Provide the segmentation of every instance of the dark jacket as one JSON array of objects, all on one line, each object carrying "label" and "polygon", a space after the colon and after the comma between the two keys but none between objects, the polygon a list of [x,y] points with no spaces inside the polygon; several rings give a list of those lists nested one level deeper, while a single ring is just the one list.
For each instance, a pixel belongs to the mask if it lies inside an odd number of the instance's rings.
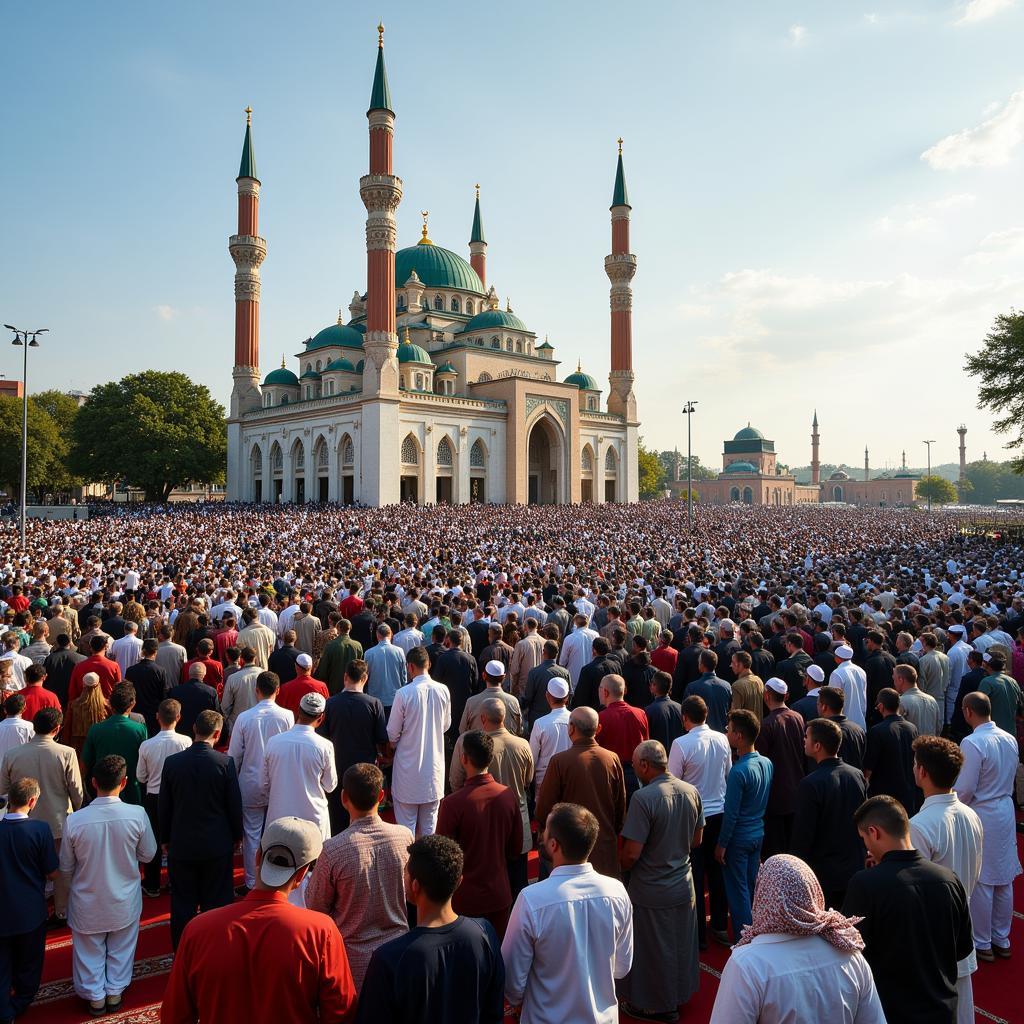
[{"label": "dark jacket", "polygon": [[870,772],[868,796],[889,795],[900,801],[910,817],[919,809],[920,794],[914,781],[913,769],[914,759],[912,744],[919,734],[916,725],[894,713],[868,729],[866,736],[866,748],[863,766],[866,773]]},{"label": "dark jacket", "polygon": [[812,662],[811,657],[801,650],[779,662],[776,667],[776,675],[787,683],[790,703],[798,700],[806,694],[806,669]]},{"label": "dark jacket", "polygon": [[166,670],[154,660],[143,659],[127,669],[125,679],[134,686],[136,694],[136,711],[144,717],[149,736],[155,735],[160,729],[156,716],[157,708],[174,684]]},{"label": "dark jacket", "polygon": [[731,669],[731,656],[742,648],[740,644],[735,638],[721,640],[715,645],[714,650],[718,656],[717,673],[720,677],[730,684],[735,681],[735,675]]},{"label": "dark jacket", "polygon": [[175,731],[191,738],[193,734],[193,728],[198,715],[205,710],[221,711],[216,690],[207,684],[192,680],[172,687],[167,693],[167,698],[177,700],[181,705],[181,716]]},{"label": "dark jacket", "polygon": [[681,705],[667,696],[654,698],[644,709],[647,717],[650,738],[660,741],[668,753],[675,739],[683,735],[683,731]]},{"label": "dark jacket", "polygon": [[874,709],[877,702],[877,695],[882,688],[892,688],[893,672],[896,662],[895,658],[887,651],[882,649],[868,653],[863,666],[867,679],[866,689],[868,717],[873,722],[879,719]]},{"label": "dark jacket", "polygon": [[85,656],[78,653],[73,647],[63,649],[53,648],[43,663],[47,674],[43,686],[58,696],[62,707],[66,709],[68,704],[68,691],[71,675],[74,668],[79,662],[85,660]]},{"label": "dark jacket", "polygon": [[776,675],[776,661],[773,655],[767,650],[763,648],[750,651],[752,662],[751,672],[764,681]]},{"label": "dark jacket", "polygon": [[572,696],[570,705],[572,709],[583,706],[591,707],[598,712],[601,707],[599,696],[599,689],[601,681],[605,675],[618,674],[620,667],[617,662],[610,662],[606,657],[596,657],[581,669],[577,684]]},{"label": "dark jacket", "polygon": [[182,860],[207,860],[231,855],[235,845],[242,838],[242,804],[234,762],[228,755],[215,751],[207,742],[197,742],[185,750],[168,757],[163,765],[158,807],[158,817],[161,843],[169,844],[169,857]]},{"label": "dark jacket", "polygon": [[352,618],[351,638],[361,644],[365,651],[376,644],[376,621],[372,613],[365,608]]},{"label": "dark jacket", "polygon": [[451,648],[444,651],[430,671],[430,675],[435,681],[443,683],[448,689],[451,696],[451,732],[458,736],[458,726],[467,700],[482,689],[477,661],[469,654],[457,648]]},{"label": "dark jacket", "polygon": [[701,670],[699,664],[700,655],[706,648],[700,642],[684,647],[680,652],[673,675],[672,698],[678,701],[682,700],[688,685],[701,676]]},{"label": "dark jacket", "polygon": [[730,685],[712,673],[705,673],[688,685],[684,692],[686,697],[694,695],[701,697],[707,706],[707,726],[724,734],[732,700],[732,690]]},{"label": "dark jacket", "polygon": [[634,707],[645,708],[653,699],[650,692],[650,685],[657,671],[656,667],[652,664],[649,654],[644,651],[642,655],[635,655],[628,658],[623,667],[622,674],[626,684],[625,700]]},{"label": "dark jacket", "polygon": [[545,660],[529,671],[521,703],[526,727],[525,734],[529,736],[529,731],[535,721],[551,711],[546,698],[548,682],[553,678],[563,678],[571,689],[571,678],[569,672],[552,660]]},{"label": "dark jacket", "polygon": [[484,649],[489,644],[489,636],[490,622],[483,620],[478,620],[469,623],[466,628],[470,638],[471,649],[473,657],[479,661],[480,656]]},{"label": "dark jacket", "polygon": [[771,760],[773,765],[771,788],[765,814],[783,816],[793,814],[796,806],[798,788],[805,775],[806,759],[804,752],[804,720],[799,713],[787,706],[769,711],[763,718],[755,744],[756,751]]},{"label": "dark jacket", "polygon": [[842,739],[838,755],[845,763],[859,770],[863,770],[864,757],[866,746],[866,735],[863,729],[844,715],[831,716],[831,721],[838,725],[842,733]]},{"label": "dark jacket", "polygon": [[277,674],[282,685],[294,679],[296,675],[295,661],[301,652],[297,647],[293,646],[283,646],[273,651],[268,658],[268,669]]}]

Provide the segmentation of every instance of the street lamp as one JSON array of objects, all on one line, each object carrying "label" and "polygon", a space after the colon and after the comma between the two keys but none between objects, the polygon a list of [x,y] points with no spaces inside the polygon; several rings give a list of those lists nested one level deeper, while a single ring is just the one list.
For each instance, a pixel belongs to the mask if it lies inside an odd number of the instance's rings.
[{"label": "street lamp", "polygon": [[931,471],[930,449],[931,443],[935,443],[934,439],[923,441],[927,448],[927,478],[929,482],[928,505],[928,510],[930,513],[932,500],[931,495],[931,483],[930,485]]},{"label": "street lamp", "polygon": [[29,332],[5,323],[4,327],[14,332],[15,336],[11,345],[23,347],[23,379],[22,451],[20,499],[20,538],[21,548],[24,553],[26,541],[27,454],[27,411],[28,405],[27,368],[28,348],[40,346],[37,340],[38,335],[48,332],[48,329],[39,329]]},{"label": "street lamp", "polygon": [[683,414],[687,415],[687,427],[688,437],[687,452],[688,456],[687,465],[687,506],[688,528],[691,533],[693,524],[692,503],[692,434],[691,427],[692,415],[695,411],[695,407],[698,402],[688,400],[683,410]]}]

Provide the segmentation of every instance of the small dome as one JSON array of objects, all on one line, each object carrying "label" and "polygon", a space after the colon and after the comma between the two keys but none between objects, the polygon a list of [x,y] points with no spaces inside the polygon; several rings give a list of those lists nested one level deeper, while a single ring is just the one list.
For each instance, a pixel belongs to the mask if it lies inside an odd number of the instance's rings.
[{"label": "small dome", "polygon": [[409,341],[405,341],[398,347],[397,356],[399,363],[419,363],[429,365],[431,364],[431,360],[427,352],[421,347]]},{"label": "small dome", "polygon": [[764,435],[758,429],[751,427],[748,422],[747,427],[743,428],[736,433],[734,437],[734,441],[755,440],[764,440]]},{"label": "small dome", "polygon": [[513,313],[497,309],[488,309],[476,314],[466,325],[462,330],[462,333],[498,328],[507,328],[513,330],[528,332],[528,329],[523,321]]},{"label": "small dome", "polygon": [[272,385],[285,386],[298,386],[298,379],[292,371],[283,366],[268,373],[263,383],[264,386]]},{"label": "small dome", "polygon": [[577,386],[581,390],[600,391],[599,386],[595,378],[578,368],[577,371],[565,378],[564,383]]},{"label": "small dome", "polygon": [[340,371],[353,373],[356,372],[354,365],[346,357],[339,357],[334,359],[324,368],[323,373]]},{"label": "small dome", "polygon": [[849,478],[848,474],[842,470],[838,470],[830,475],[829,480],[848,480]]},{"label": "small dome", "polygon": [[437,368],[436,373],[439,374],[446,374],[457,375],[457,372],[453,365],[449,362],[445,362],[444,364]]},{"label": "small dome", "polygon": [[322,374],[310,368],[303,373],[299,379],[302,380],[320,380]]},{"label": "small dome", "polygon": [[333,346],[362,349],[363,339],[362,333],[352,326],[337,323],[327,327],[322,330],[306,343],[305,353],[309,353],[316,350]]},{"label": "small dome", "polygon": [[404,284],[414,270],[425,288],[447,288],[483,294],[485,289],[478,275],[462,257],[437,245],[428,242],[418,244],[398,251],[395,256],[395,281]]},{"label": "small dome", "polygon": [[725,468],[724,472],[728,474],[757,474],[757,469],[752,463],[744,461],[732,462]]}]

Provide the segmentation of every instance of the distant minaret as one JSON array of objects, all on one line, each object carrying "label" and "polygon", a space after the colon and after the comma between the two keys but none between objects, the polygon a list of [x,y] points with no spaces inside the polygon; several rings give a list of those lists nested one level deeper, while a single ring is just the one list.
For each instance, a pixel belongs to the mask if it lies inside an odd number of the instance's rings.
[{"label": "distant minaret", "polygon": [[961,424],[957,429],[960,438],[959,451],[959,479],[958,483],[959,497],[962,504],[963,499],[964,485],[966,482],[966,445],[965,440],[967,429],[965,425]]},{"label": "distant minaret", "polygon": [[813,486],[820,486],[819,438],[817,414],[815,409],[812,425],[812,433],[811,437],[812,445],[811,474],[811,482]]},{"label": "distant minaret", "polygon": [[869,455],[868,448],[866,445],[865,449],[864,466],[864,479],[866,483],[870,479],[869,464]]},{"label": "distant minaret", "polygon": [[475,206],[469,246],[471,256],[470,263],[472,268],[477,274],[486,291],[486,253],[487,245],[484,235],[480,205],[480,187],[477,183]]},{"label": "distant minaret", "polygon": [[901,467],[904,472],[907,468],[906,463],[906,454],[905,449],[902,452],[902,458]]}]

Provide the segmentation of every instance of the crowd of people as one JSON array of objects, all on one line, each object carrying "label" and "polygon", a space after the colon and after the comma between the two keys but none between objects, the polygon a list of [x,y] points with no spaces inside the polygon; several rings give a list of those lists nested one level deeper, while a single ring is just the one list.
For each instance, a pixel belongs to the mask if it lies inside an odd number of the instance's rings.
[{"label": "crowd of people", "polygon": [[832,1019],[852,1022],[973,1022],[972,974],[1009,953],[1013,879],[1019,874],[1015,808],[1024,679],[1024,548],[1009,539],[966,530],[957,514],[832,508],[698,508],[691,533],[677,502],[626,506],[388,507],[220,505],[132,509],[83,521],[30,523],[24,551],[11,527],[0,523],[0,679],[4,717],[0,724],[0,906],[0,1023],[25,1011],[39,990],[47,928],[71,928],[74,989],[95,1017],[118,1011],[131,979],[144,902],[169,890],[174,961],[160,1014],[170,1023],[204,1020],[545,1022],[672,1021],[700,987],[699,953],[713,941],[731,949],[710,1019],[725,1022]]}]

